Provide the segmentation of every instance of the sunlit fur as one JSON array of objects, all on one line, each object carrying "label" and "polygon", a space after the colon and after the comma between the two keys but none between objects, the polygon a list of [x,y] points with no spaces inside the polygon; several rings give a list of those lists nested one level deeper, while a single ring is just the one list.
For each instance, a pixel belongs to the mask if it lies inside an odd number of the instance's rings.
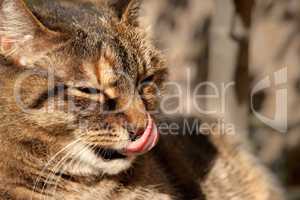
[{"label": "sunlit fur", "polygon": [[[22,158],[27,163],[35,163],[42,167],[43,172],[52,168],[55,172],[81,176],[95,176],[107,174],[117,174],[129,168],[134,160],[133,156],[123,159],[106,161],[94,154],[93,147],[101,147],[107,149],[122,150],[129,142],[129,126],[131,132],[144,129],[147,125],[147,112],[155,111],[167,70],[164,65],[159,52],[151,46],[144,31],[137,26],[137,6],[141,3],[132,1],[128,5],[104,3],[97,6],[90,4],[75,4],[69,1],[36,1],[26,4],[22,0],[1,1],[0,37],[1,57],[1,81],[4,85],[1,89],[0,109],[1,113],[1,138],[13,142],[21,152],[27,154]],[[24,143],[38,155],[43,158],[28,157],[28,152],[21,151]],[[53,90],[57,85],[64,86],[63,90],[52,96],[43,97],[49,90]],[[77,88],[93,88],[102,92],[95,95],[82,92]],[[111,110],[107,109],[109,101],[114,101],[116,107]],[[149,83],[143,83],[149,76],[153,77]],[[39,179],[39,171],[33,172],[35,178]],[[73,144],[58,153],[56,152],[69,144]],[[16,103],[16,94],[21,98]],[[36,147],[34,140],[41,146]],[[46,150],[44,155],[39,150]],[[154,86],[156,90],[150,88]]]},{"label": "sunlit fur", "polygon": [[[113,150],[120,151],[130,142],[130,134],[144,130],[147,125],[147,113],[155,117],[167,72],[160,52],[151,45],[146,33],[139,27],[138,18],[140,0],[99,0],[95,6],[87,0],[83,5],[72,1],[52,0],[29,0],[26,5],[22,0],[0,0],[0,161],[0,199],[51,200],[109,200],[150,199],[165,200],[205,198],[214,199],[274,200],[281,199],[281,194],[269,179],[269,175],[259,167],[254,167],[254,159],[243,150],[239,150],[229,143],[223,142],[223,137],[211,140],[205,136],[178,138],[163,137],[156,150],[142,156],[130,156],[118,159],[105,160],[94,150],[105,151]],[[187,151],[190,147],[194,147],[192,151]],[[252,185],[258,185],[258,190]]]},{"label": "sunlit fur", "polygon": [[[45,127],[44,131],[51,132],[57,125],[65,135],[65,128],[68,129],[70,140],[63,140],[67,143],[72,141],[72,137],[81,140],[69,151],[80,151],[79,145],[88,145],[118,150],[122,150],[129,142],[128,126],[134,131],[144,129],[147,125],[147,111],[153,111],[157,108],[158,96],[162,89],[162,82],[165,78],[166,70],[158,52],[149,43],[144,32],[125,18],[120,18],[113,6],[106,3],[97,7],[89,4],[77,5],[69,2],[49,1],[38,1],[34,4],[28,4],[35,15],[31,14],[22,1],[4,1],[2,6],[1,37],[12,40],[11,48],[2,50],[3,55],[17,66],[7,66],[7,71],[17,70],[4,82],[12,85],[6,87],[4,105],[8,104],[16,108],[16,113],[11,117],[16,117],[18,112],[34,127]],[[88,149],[76,159],[92,157],[90,165],[97,165],[91,168],[96,171],[82,169],[83,173],[100,174],[104,173],[115,174],[129,167],[133,158],[107,163],[96,157],[92,150]],[[20,109],[20,103],[14,106],[14,95],[8,93],[19,81],[21,85],[18,90],[20,94],[22,107]],[[64,86],[64,90],[59,93],[41,101],[41,96],[58,85]],[[102,91],[98,94],[88,94],[77,88],[91,88]],[[111,100],[117,106],[111,110],[107,110]],[[155,77],[149,83],[141,83],[149,76]],[[129,5],[124,15],[132,9],[136,9],[135,4]],[[33,107],[29,113],[24,112],[24,108]],[[53,79],[53,85],[49,85],[49,79]],[[85,123],[85,130],[81,127],[81,123]],[[77,168],[76,173],[81,176],[81,172]]]}]

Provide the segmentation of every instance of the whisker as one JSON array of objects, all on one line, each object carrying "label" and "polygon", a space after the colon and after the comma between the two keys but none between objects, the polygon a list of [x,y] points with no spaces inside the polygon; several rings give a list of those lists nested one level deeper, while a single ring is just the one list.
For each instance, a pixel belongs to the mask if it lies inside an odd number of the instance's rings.
[{"label": "whisker", "polygon": [[[51,179],[53,179],[54,176],[57,176],[57,170],[58,172],[60,167],[61,168],[64,163],[71,157],[72,159],[72,156],[71,155],[75,153],[71,152],[67,152],[58,162],[58,164],[57,162],[53,168],[52,166],[52,168],[48,174],[47,179],[46,177],[46,182]],[[83,133],[77,137],[80,137],[73,142],[68,145],[68,148],[61,149],[65,151],[73,147],[80,142],[81,138],[81,137],[83,134]],[[56,154],[57,157],[61,152],[62,154],[62,151],[61,151]],[[45,183],[42,189],[43,192],[45,188],[45,187]]]},{"label": "whisker", "polygon": [[[60,158],[60,161],[52,168],[48,174],[48,175],[45,181],[46,184],[43,185],[42,191],[46,190],[45,189],[45,187],[47,183],[49,180],[53,180],[53,183],[55,184],[51,184],[55,186],[57,178],[55,180],[54,177],[57,176],[56,170],[57,172],[59,169],[69,157],[71,154],[69,151],[66,155],[65,154],[61,160]],[[45,197],[44,198],[45,200]]]},{"label": "whisker", "polygon": [[[36,188],[39,181],[41,180],[42,176],[42,175],[48,168],[57,157],[58,156],[63,152],[72,147],[74,146],[72,145],[78,144],[76,143],[80,141],[80,139],[78,139],[70,143],[59,151],[53,156],[50,159],[43,168],[41,172],[41,175],[36,179],[35,184],[33,190],[33,192],[36,191]],[[44,191],[44,187],[43,185],[43,189]],[[47,179],[46,180],[47,182]]]},{"label": "whisker", "polygon": [[[79,162],[78,167],[80,167],[80,165],[79,165],[82,161],[79,160],[74,157],[73,157],[70,162],[71,163],[67,163],[67,166],[64,168],[67,169],[70,167],[74,166],[75,169],[76,165],[74,164],[76,161]],[[55,186],[52,193],[53,195],[54,196],[55,196],[57,188],[58,183],[61,178],[62,173],[63,175],[63,171],[62,169],[60,173],[59,171],[59,174],[56,180]],[[79,156],[87,150],[90,147],[87,146],[83,147],[78,153],[74,153],[78,155],[76,156]]]}]

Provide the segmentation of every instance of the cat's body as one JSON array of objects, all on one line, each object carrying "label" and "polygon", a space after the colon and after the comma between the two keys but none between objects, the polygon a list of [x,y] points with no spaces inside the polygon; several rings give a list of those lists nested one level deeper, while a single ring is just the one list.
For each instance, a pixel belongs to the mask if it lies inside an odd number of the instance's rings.
[{"label": "cat's body", "polygon": [[[116,176],[108,176],[72,177],[65,176],[57,180],[53,179],[62,185],[58,186],[50,185],[45,189],[42,183],[35,185],[38,191],[44,189],[45,196],[33,191],[31,187],[34,182],[33,177],[38,181],[38,177],[34,177],[24,169],[24,163],[19,162],[10,172],[4,171],[8,174],[14,173],[12,177],[1,177],[5,184],[0,184],[0,199],[7,200],[31,199],[36,200],[44,199],[55,200],[128,200],[137,199],[146,200],[150,199],[161,200],[187,200],[191,199],[208,200],[217,200],[221,199],[228,200],[236,199],[247,200],[279,200],[284,199],[280,189],[271,177],[268,171],[259,165],[256,159],[247,152],[234,135],[225,135],[217,130],[209,135],[198,133],[195,128],[200,127],[194,124],[199,123],[199,119],[195,118],[178,118],[168,121],[168,124],[176,122],[182,127],[187,127],[186,131],[181,128],[173,132],[162,137],[160,142],[156,148],[151,152],[138,158],[131,169]],[[5,151],[5,159],[2,158],[2,163],[11,162],[12,157],[8,156]],[[18,180],[18,184],[13,182]]]},{"label": "cat's body", "polygon": [[[158,133],[153,113],[158,105],[158,92],[161,88],[166,72],[160,53],[149,44],[142,30],[138,27],[137,14],[140,0],[100,2],[97,8],[89,4],[79,6],[70,2],[33,0],[29,10],[21,0],[0,0],[0,129],[0,200],[7,200],[118,200],[140,199],[169,200],[189,199],[226,200],[239,199],[272,200],[283,199],[280,190],[276,188],[269,175],[235,140],[235,136],[220,136],[221,130],[215,130],[206,135],[199,134],[198,130],[190,131],[187,136],[182,128],[174,133],[163,134],[159,144],[151,151],[157,141]],[[186,120],[193,124],[193,119],[174,119],[183,128]]]}]

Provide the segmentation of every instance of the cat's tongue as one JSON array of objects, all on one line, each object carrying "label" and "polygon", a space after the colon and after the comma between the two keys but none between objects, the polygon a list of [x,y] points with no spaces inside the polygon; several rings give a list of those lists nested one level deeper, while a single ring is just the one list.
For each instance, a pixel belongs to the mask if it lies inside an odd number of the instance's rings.
[{"label": "cat's tongue", "polygon": [[159,133],[156,125],[150,115],[148,115],[148,124],[146,129],[140,138],[133,142],[130,142],[126,148],[125,148],[123,153],[126,155],[132,155],[143,154],[149,152],[157,143],[159,139]]}]

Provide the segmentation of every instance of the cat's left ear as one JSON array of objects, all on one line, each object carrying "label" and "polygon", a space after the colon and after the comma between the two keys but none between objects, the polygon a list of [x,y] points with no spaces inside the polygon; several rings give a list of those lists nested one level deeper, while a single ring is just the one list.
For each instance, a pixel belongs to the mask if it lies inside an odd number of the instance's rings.
[{"label": "cat's left ear", "polygon": [[139,24],[139,15],[140,9],[142,2],[142,0],[108,0],[110,5],[116,13],[119,18],[124,22],[133,26],[138,26]]},{"label": "cat's left ear", "polygon": [[44,26],[38,20],[28,8],[25,3],[21,0],[0,0],[0,54],[5,56],[11,58],[19,64],[22,65],[29,65],[36,60],[43,54],[54,46],[54,38],[58,36],[58,34],[49,30]]}]

